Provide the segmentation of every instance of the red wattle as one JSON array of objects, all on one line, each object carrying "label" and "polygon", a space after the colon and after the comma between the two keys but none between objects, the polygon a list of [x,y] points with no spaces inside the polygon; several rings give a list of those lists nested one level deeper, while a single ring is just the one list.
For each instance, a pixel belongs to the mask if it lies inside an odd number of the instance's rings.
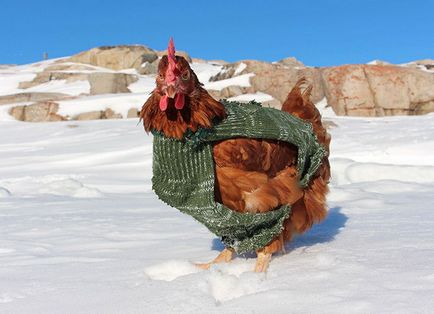
[{"label": "red wattle", "polygon": [[183,108],[185,104],[185,97],[183,93],[177,93],[175,97],[175,108],[179,110],[183,109]]},{"label": "red wattle", "polygon": [[168,105],[168,97],[169,96],[166,95],[162,96],[159,103],[160,109],[161,111],[165,111],[167,109]]}]

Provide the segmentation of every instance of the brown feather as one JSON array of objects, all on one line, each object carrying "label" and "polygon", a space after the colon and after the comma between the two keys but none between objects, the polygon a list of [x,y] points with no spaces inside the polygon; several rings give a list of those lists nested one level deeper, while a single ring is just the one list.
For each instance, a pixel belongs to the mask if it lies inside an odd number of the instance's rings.
[{"label": "brown feather", "polygon": [[[261,250],[266,253],[272,253],[283,248],[283,241],[291,239],[294,233],[300,233],[309,229],[313,223],[321,221],[326,215],[325,196],[328,190],[327,186],[330,175],[330,170],[327,156],[314,178],[306,189],[301,189],[298,184],[299,175],[296,170],[297,148],[290,144],[273,140],[237,138],[214,143],[213,150],[216,176],[215,189],[215,199],[233,210],[241,212],[266,212],[285,204],[291,204],[293,209],[291,216],[285,221],[283,233]],[[163,132],[166,136],[181,139],[188,128],[194,132],[199,128],[210,128],[216,119],[224,119],[226,115],[223,105],[212,98],[202,86],[184,58],[177,56],[178,72],[190,71],[192,77],[185,84],[186,105],[181,111],[175,108],[172,100],[170,100],[166,111],[160,111],[159,102],[164,93],[163,76],[168,65],[167,57],[163,57],[159,65],[159,77],[157,77],[157,86],[142,108],[140,116],[147,132],[154,130]],[[301,78],[288,95],[282,110],[311,122],[318,139],[329,151],[330,137],[322,125],[320,113],[309,99],[313,88],[308,86],[302,93],[302,87],[307,81]]]}]

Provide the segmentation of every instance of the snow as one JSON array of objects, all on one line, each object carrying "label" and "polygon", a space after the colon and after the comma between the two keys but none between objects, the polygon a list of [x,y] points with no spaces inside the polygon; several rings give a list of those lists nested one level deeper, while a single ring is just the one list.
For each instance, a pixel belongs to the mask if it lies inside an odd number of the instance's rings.
[{"label": "snow", "polygon": [[237,76],[227,79],[206,83],[204,83],[204,87],[207,89],[216,90],[220,90],[226,87],[233,86],[248,87],[252,86],[250,84],[250,77],[252,77],[256,75],[253,73],[249,73]]},{"label": "snow", "polygon": [[90,94],[90,83],[86,80],[79,80],[71,82],[67,82],[66,80],[53,80],[46,83],[40,84],[20,91],[23,92],[41,92],[64,93],[73,96],[77,96],[81,94]]},{"label": "snow", "polygon": [[204,83],[204,84],[209,82],[209,79],[213,76],[217,74],[222,70],[223,66],[210,63],[203,63],[193,62],[193,63],[189,65],[191,66],[192,70],[196,73],[200,82]]},{"label": "snow", "polygon": [[241,62],[238,66],[234,73],[234,76],[236,76],[240,74],[241,74],[241,72],[247,68],[247,65],[245,63]]},{"label": "snow", "polygon": [[[286,246],[287,253],[274,256],[267,274],[252,273],[255,261],[252,256],[239,256],[230,264],[215,265],[206,271],[196,268],[192,262],[212,260],[222,248],[221,242],[196,221],[159,201],[151,190],[152,138],[146,135],[136,119],[34,123],[0,120],[0,313],[60,313],[101,313],[429,313],[434,305],[434,209],[434,114],[424,116],[371,118],[327,117],[338,126],[330,128],[332,135],[331,157],[332,175],[331,190],[328,199],[330,209],[327,219]],[[61,108],[72,113],[75,106],[96,110],[104,103],[139,105],[147,96],[143,94],[89,96],[86,104],[62,102]]]},{"label": "snow", "polygon": [[[75,99],[58,101],[59,105],[58,113],[63,116],[73,117],[81,113],[86,112],[104,110],[109,108],[116,112],[121,114],[125,119],[127,116],[128,110],[132,108],[140,109],[149,96],[149,92],[147,93],[132,93],[106,94],[91,96]],[[144,90],[138,85],[132,88],[135,90]]]},{"label": "snow", "polygon": [[325,118],[330,118],[337,117],[331,106],[328,105],[327,99],[325,96],[322,100],[315,104],[315,105],[320,112],[322,117]]},{"label": "snow", "polygon": [[232,97],[228,99],[229,101],[248,102],[254,100],[258,102],[264,102],[268,101],[273,100],[273,97],[271,95],[261,92],[255,92],[257,93],[244,94]]},{"label": "snow", "polygon": [[148,75],[146,76],[140,76],[138,80],[135,82],[129,85],[128,88],[132,93],[146,93],[148,94],[152,92],[155,87],[155,77],[152,75]]}]

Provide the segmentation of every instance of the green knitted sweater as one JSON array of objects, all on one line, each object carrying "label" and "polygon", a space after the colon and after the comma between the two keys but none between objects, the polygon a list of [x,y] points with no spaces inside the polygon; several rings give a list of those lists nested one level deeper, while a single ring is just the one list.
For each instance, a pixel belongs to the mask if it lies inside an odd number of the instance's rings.
[{"label": "green knitted sweater", "polygon": [[291,208],[288,204],[267,213],[238,213],[214,201],[215,173],[212,147],[214,142],[226,139],[241,137],[282,140],[293,144],[298,147],[298,154],[297,167],[300,174],[300,185],[305,188],[321,164],[322,160],[326,153],[323,147],[318,143],[311,124],[282,111],[269,108],[264,108],[258,103],[241,104],[234,102],[223,101],[228,115],[226,119],[214,125],[213,129],[201,129],[194,133],[188,132],[182,141],[166,137],[160,133],[154,132],[153,151],[153,188],[160,199],[169,205],[178,209],[182,212],[190,215],[203,224],[212,232],[219,236],[225,245],[234,249],[239,253],[244,253],[262,248],[283,230],[283,221],[290,215]]}]

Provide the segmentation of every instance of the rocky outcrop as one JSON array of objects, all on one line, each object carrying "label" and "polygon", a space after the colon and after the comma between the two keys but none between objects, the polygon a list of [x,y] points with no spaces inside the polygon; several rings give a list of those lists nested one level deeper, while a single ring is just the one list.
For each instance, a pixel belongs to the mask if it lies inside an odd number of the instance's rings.
[{"label": "rocky outcrop", "polygon": [[91,95],[103,94],[118,93],[129,93],[128,85],[138,80],[137,76],[123,73],[95,72],[97,73],[90,73],[88,79],[91,87],[90,92]]},{"label": "rocky outcrop", "polygon": [[91,49],[80,53],[69,58],[63,61],[70,62],[89,64],[100,67],[108,68],[114,70],[119,70],[133,68],[139,70],[142,65],[146,62],[150,63],[154,61],[158,58],[157,52],[147,47],[140,45],[124,45],[120,46],[105,46]]},{"label": "rocky outcrop", "polygon": [[59,106],[56,102],[48,101],[46,102],[41,102],[29,105],[23,106],[17,106],[10,109],[10,114],[16,119],[21,121],[32,122],[60,121],[67,120],[57,113]]},{"label": "rocky outcrop", "polygon": [[95,71],[94,67],[84,65],[75,63],[67,63],[65,64],[57,64],[47,67],[44,71],[37,73],[36,77],[31,81],[20,83],[18,88],[25,89],[56,80],[65,80],[67,84],[76,81],[88,81],[90,86],[90,95],[117,93],[129,93],[128,85],[138,80],[137,75],[124,73]]},{"label": "rocky outcrop", "polygon": [[228,98],[246,93],[262,92],[271,95],[275,100],[273,106],[278,107],[275,101],[283,103],[289,92],[298,80],[303,76],[313,86],[312,99],[315,103],[326,97],[329,104],[338,115],[364,116],[406,115],[423,114],[434,111],[434,74],[430,69],[434,64],[433,60],[416,61],[405,66],[397,66],[388,64],[384,62],[374,62],[370,64],[317,68],[305,66],[294,58],[288,58],[275,63],[270,63],[248,60],[225,65],[219,73],[211,78],[211,81],[224,80],[248,73],[255,74],[250,79],[251,88],[244,88],[237,86],[231,86],[219,91],[210,91],[215,98]]},{"label": "rocky outcrop", "polygon": [[84,73],[65,72],[61,72],[45,70],[45,71],[38,73],[35,78],[31,81],[20,82],[18,87],[21,89],[25,89],[29,88],[55,80],[64,80],[68,83],[81,80],[88,80],[88,74]]},{"label": "rocky outcrop", "polygon": [[[285,59],[278,63],[270,63],[252,60],[246,60],[225,65],[221,72],[211,78],[211,82],[231,78],[243,74],[252,73],[256,74],[250,80],[251,88],[244,91],[249,93],[262,92],[270,95],[276,100],[283,103],[292,88],[301,77],[305,77],[309,83],[313,85],[312,97],[314,102],[320,101],[324,96],[321,79],[321,73],[318,68],[303,67],[301,63],[297,62],[294,58]],[[298,66],[288,66],[295,63]]]},{"label": "rocky outcrop", "polygon": [[122,119],[122,115],[118,113],[115,113],[112,109],[108,108],[106,110],[102,111],[93,111],[81,113],[74,117],[72,118],[75,120],[90,120],[109,119]]},{"label": "rocky outcrop", "polygon": [[142,65],[139,70],[138,69],[139,74],[146,75],[156,74],[158,69],[158,67],[159,59],[156,60],[152,62],[151,63],[147,62],[143,64]]},{"label": "rocky outcrop", "polygon": [[127,117],[128,118],[135,118],[139,117],[139,111],[135,108],[131,108],[128,110]]},{"label": "rocky outcrop", "polygon": [[31,92],[27,93],[19,93],[10,95],[0,96],[0,105],[8,104],[12,104],[24,102],[34,102],[53,101],[67,99],[71,99],[72,97],[66,94],[60,93],[50,93]]},{"label": "rocky outcrop", "polygon": [[103,115],[103,111],[89,111],[91,112],[86,112],[78,114],[78,115],[73,118],[75,120],[95,120],[102,119]]},{"label": "rocky outcrop", "polygon": [[336,67],[324,68],[322,74],[328,103],[338,115],[365,116],[405,115],[422,114],[434,111],[434,74],[414,68],[388,65],[348,65]]},{"label": "rocky outcrop", "polygon": [[[328,104],[339,115],[362,116],[383,116],[401,114],[411,115],[434,112],[434,60],[428,59],[416,61],[397,66],[378,59],[367,64],[330,67],[308,67],[292,56],[272,63],[250,60],[228,63],[221,61],[209,61],[194,58],[193,62],[218,64],[222,70],[211,78],[212,82],[235,78],[246,73],[242,84],[236,79],[222,83],[205,85],[211,88],[209,92],[216,99],[228,98],[245,99],[252,99],[256,94],[266,100],[263,105],[279,108],[296,82],[303,77],[313,86],[312,99],[316,104],[326,96]],[[74,56],[43,64],[44,68],[39,64],[34,77],[31,81],[19,83],[18,88],[43,91],[47,90],[56,91],[62,89],[62,84],[46,84],[54,81],[62,80],[66,84],[78,81],[86,81],[81,84],[72,84],[68,91],[75,96],[59,93],[31,92],[0,96],[0,105],[19,104],[11,110],[11,114],[18,119],[24,121],[51,121],[65,119],[57,114],[56,101],[101,94],[130,93],[128,86],[138,80],[141,75],[156,75],[159,61],[166,51],[158,51],[142,46],[136,46],[119,46],[101,47],[82,52]],[[104,111],[86,112],[73,118],[81,119],[114,119],[121,118],[120,114],[108,109]],[[131,108],[126,116],[137,117],[137,109]],[[191,62],[191,58],[186,52],[176,51]],[[144,82],[148,89],[149,81],[145,78]],[[253,94],[248,97],[238,97],[244,94]],[[13,66],[2,66],[7,70]]]},{"label": "rocky outcrop", "polygon": [[[180,51],[176,50],[176,55],[177,55],[184,57],[190,64],[192,61],[192,59],[188,53],[184,51]],[[160,57],[167,55],[167,50],[163,50],[161,51],[157,51],[157,55]]]}]

